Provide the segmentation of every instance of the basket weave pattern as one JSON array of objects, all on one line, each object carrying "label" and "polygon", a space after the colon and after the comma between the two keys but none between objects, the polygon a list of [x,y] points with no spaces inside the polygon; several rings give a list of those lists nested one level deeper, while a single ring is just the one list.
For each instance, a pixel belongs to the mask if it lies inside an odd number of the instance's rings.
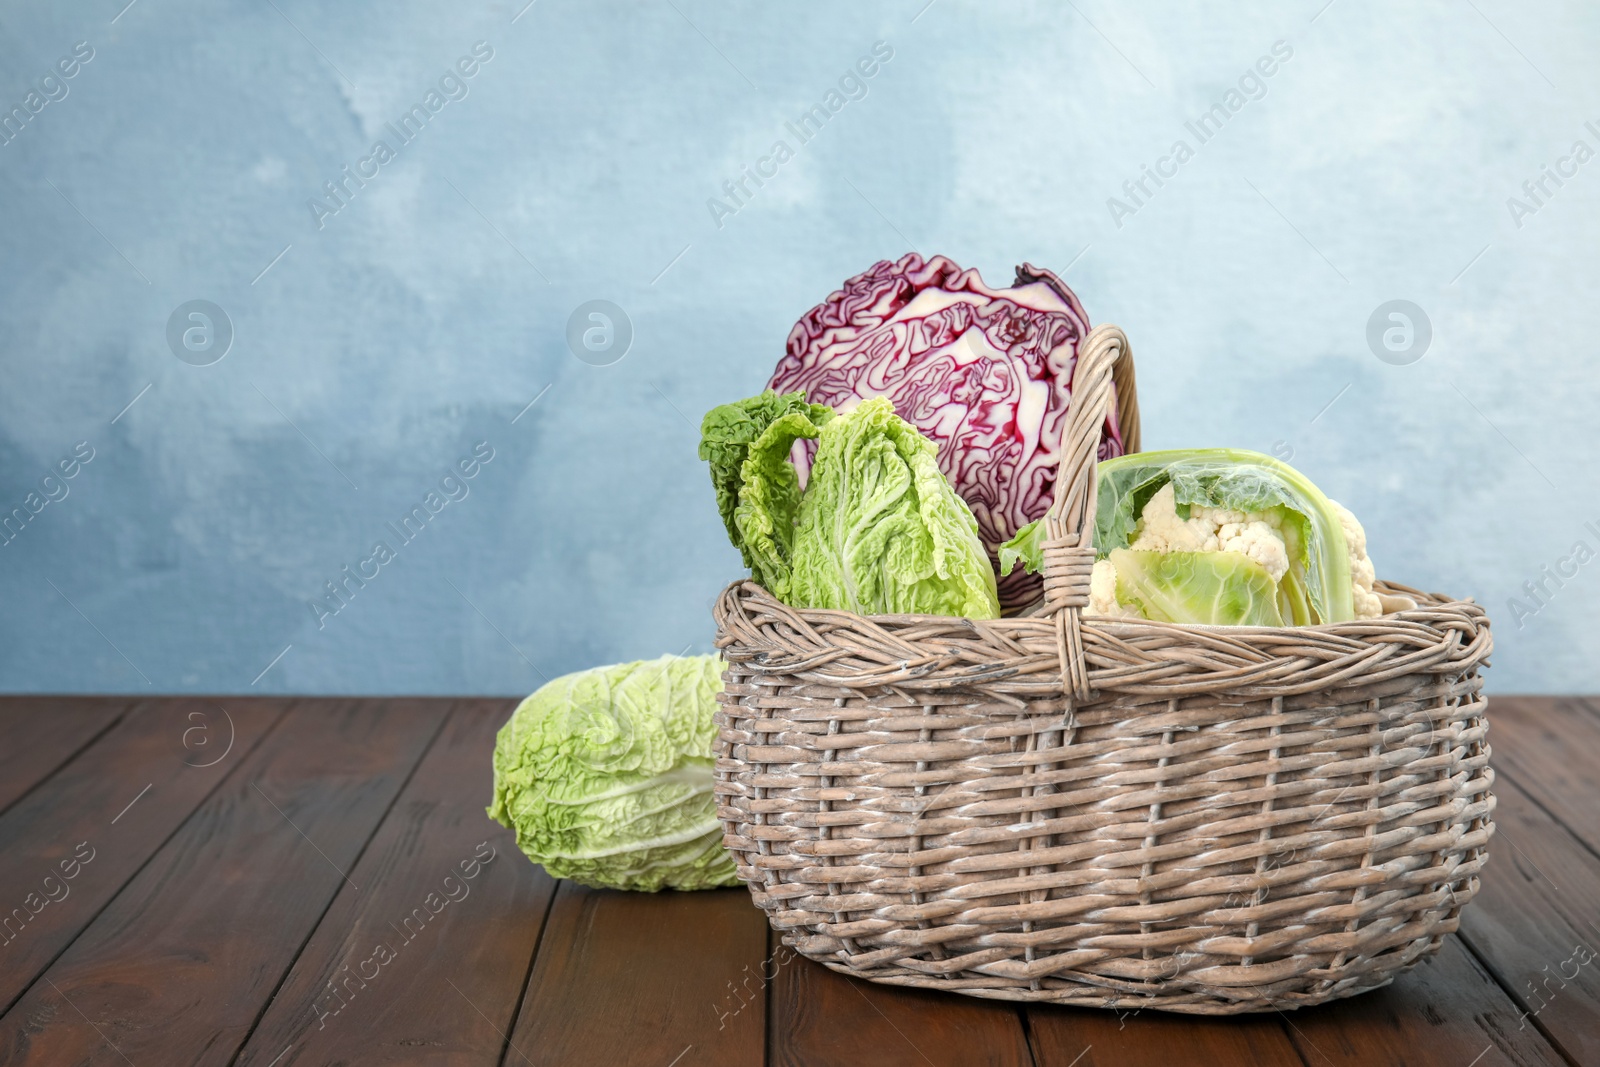
[{"label": "basket weave pattern", "polygon": [[837,970],[867,979],[1007,999],[1215,1014],[1304,1006],[1378,987],[1438,947],[1478,888],[1494,805],[1481,674],[1492,640],[1481,607],[1388,584],[1418,607],[1372,620],[1302,628],[1198,627],[1082,616],[1093,557],[1094,449],[1115,378],[1121,425],[1138,448],[1131,359],[1121,330],[1100,326],[1084,341],[1074,381],[1074,404],[1045,552],[1045,612],[1030,617],[983,620],[790,609],[749,581],[731,584],[715,605],[719,647],[728,663],[718,720],[716,787],[726,842],[756,902],[794,949]]}]

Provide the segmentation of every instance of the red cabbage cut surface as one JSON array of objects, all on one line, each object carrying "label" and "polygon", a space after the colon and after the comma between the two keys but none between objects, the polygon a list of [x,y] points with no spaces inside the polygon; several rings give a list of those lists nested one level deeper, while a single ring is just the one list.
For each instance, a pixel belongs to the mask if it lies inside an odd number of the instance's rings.
[{"label": "red cabbage cut surface", "polygon": [[[1053,495],[1078,345],[1089,329],[1088,318],[1077,298],[1055,274],[1025,264],[1018,268],[1015,288],[987,288],[975,270],[963,270],[944,256],[925,261],[913,252],[896,262],[880,261],[800,318],[788,337],[787,352],[768,384],[779,393],[803,391],[810,402],[827,404],[843,413],[870,396],[889,397],[897,413],[936,443],[940,467],[975,515],[990,556],[1022,526],[1046,513]],[[1020,608],[1038,595],[1041,579],[1018,569],[998,582],[1002,609]],[[1099,458],[1122,455],[1122,441],[1113,416],[1103,428]],[[797,441],[794,459],[804,483],[815,444]]]}]

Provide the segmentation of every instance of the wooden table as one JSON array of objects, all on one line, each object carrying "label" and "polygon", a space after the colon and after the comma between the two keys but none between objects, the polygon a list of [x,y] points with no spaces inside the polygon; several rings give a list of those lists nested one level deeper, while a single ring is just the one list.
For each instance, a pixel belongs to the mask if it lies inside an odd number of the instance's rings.
[{"label": "wooden table", "polygon": [[0,1063],[283,1066],[394,1063],[441,1065],[961,1065],[1395,1065],[1600,1065],[1600,958],[1585,962],[1600,945],[1600,706],[1577,699],[1494,697],[1490,708],[1499,823],[1481,893],[1439,955],[1380,992],[1296,1013],[1219,1019],[1030,1007],[872,985],[840,976],[779,947],[744,890],[650,895],[595,891],[547,878],[485,814],[493,736],[514,703],[495,699],[40,698],[0,697]]}]

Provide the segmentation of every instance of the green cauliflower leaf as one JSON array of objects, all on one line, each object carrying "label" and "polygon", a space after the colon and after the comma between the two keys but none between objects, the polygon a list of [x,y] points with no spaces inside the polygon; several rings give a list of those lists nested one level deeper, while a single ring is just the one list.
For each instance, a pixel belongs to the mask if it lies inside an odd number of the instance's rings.
[{"label": "green cauliflower leaf", "polygon": [[1278,626],[1284,625],[1278,608],[1276,584],[1264,567],[1242,554],[1231,552],[1161,552],[1114,549],[1108,556],[1116,571],[1117,600],[1125,607],[1135,609],[1142,618],[1173,623],[1224,625]]}]

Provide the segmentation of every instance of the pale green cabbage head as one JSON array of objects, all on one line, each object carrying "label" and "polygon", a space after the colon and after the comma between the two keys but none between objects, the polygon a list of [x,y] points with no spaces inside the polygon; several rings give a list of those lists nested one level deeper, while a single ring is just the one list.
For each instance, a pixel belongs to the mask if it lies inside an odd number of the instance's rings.
[{"label": "pale green cabbage head", "polygon": [[519,848],[552,875],[592,886],[634,890],[700,889],[737,884],[733,861],[723,846],[713,793],[712,744],[717,730],[712,720],[724,665],[716,655],[656,659],[596,668],[556,678],[522,702],[498,734],[493,758],[494,796],[488,815],[516,832]]}]

